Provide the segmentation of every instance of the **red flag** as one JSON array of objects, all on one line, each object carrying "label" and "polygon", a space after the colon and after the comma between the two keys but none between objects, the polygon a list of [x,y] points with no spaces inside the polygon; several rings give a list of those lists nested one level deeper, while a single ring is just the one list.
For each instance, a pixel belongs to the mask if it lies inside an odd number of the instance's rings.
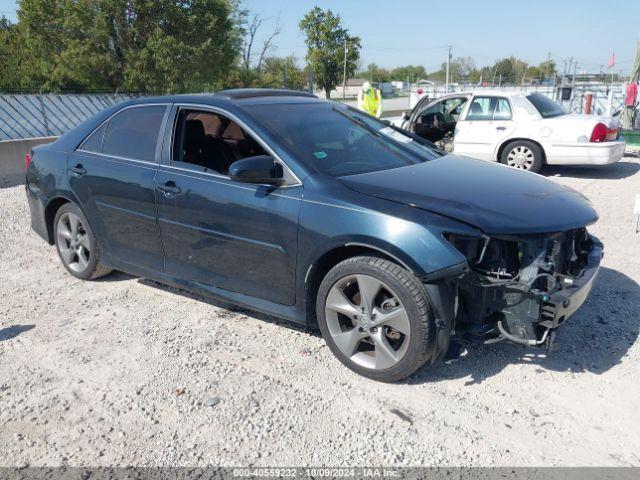
[{"label": "red flag", "polygon": [[615,64],[615,54],[616,53],[612,52],[609,62],[607,66],[607,68],[610,68],[614,66]]}]

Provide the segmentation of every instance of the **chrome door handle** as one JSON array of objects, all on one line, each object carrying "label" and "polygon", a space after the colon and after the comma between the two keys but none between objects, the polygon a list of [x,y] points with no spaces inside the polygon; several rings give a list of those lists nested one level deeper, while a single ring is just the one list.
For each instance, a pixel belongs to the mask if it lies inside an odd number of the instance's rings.
[{"label": "chrome door handle", "polygon": [[502,126],[499,126],[497,127],[496,128],[497,131],[502,131],[506,130],[506,127]]}]

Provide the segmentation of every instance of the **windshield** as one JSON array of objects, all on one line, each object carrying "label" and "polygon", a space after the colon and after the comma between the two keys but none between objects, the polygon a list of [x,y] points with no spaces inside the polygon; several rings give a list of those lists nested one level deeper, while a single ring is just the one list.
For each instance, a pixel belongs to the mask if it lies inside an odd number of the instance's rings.
[{"label": "windshield", "polygon": [[345,106],[329,103],[253,105],[249,111],[272,135],[300,161],[318,171],[337,177],[390,169],[421,163],[442,156],[439,152],[414,138],[408,134],[399,132],[381,121]]},{"label": "windshield", "polygon": [[557,103],[545,95],[539,93],[529,94],[526,98],[534,105],[534,106],[543,118],[549,118],[558,116],[567,114],[566,113],[563,108]]}]

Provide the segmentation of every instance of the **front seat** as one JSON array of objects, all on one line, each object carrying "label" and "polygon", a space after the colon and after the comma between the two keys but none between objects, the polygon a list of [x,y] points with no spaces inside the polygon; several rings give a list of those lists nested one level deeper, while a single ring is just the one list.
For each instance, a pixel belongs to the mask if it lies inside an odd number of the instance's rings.
[{"label": "front seat", "polygon": [[222,174],[226,174],[230,165],[236,160],[229,147],[223,139],[206,134],[205,128],[203,122],[197,119],[192,119],[185,122],[185,131],[183,147],[184,151],[184,161],[193,164],[215,171]]},{"label": "front seat", "polygon": [[195,119],[185,121],[185,130],[183,140],[183,161],[192,164],[207,167],[207,161],[205,153],[206,133],[202,121]]}]

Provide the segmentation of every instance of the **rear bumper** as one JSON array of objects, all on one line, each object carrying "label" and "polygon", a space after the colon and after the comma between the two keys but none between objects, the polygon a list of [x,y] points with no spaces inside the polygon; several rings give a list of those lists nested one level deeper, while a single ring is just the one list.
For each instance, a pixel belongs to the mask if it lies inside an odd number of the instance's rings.
[{"label": "rear bumper", "polygon": [[51,241],[46,223],[45,210],[45,206],[40,197],[39,192],[36,188],[30,186],[28,182],[25,187],[28,205],[30,210],[31,226],[34,231],[41,237],[49,243],[51,243]]},{"label": "rear bumper", "polygon": [[617,162],[624,157],[626,144],[624,140],[616,140],[614,141],[599,143],[553,143],[544,146],[546,157],[547,164],[572,165],[605,165]]}]

